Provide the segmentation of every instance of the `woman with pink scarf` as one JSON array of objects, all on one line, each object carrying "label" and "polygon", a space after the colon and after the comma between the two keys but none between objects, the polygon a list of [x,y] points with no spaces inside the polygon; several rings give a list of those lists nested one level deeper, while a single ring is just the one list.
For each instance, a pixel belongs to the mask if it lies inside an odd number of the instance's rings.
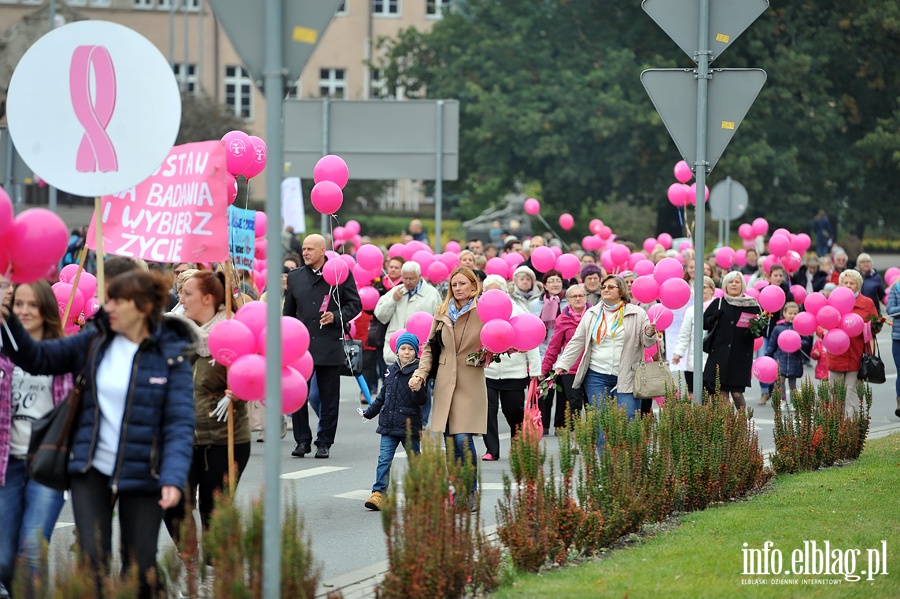
[{"label": "woman with pink scarf", "polygon": [[[557,270],[551,269],[545,273],[542,280],[544,291],[541,295],[531,300],[530,307],[532,314],[538,315],[545,324],[547,331],[544,340],[539,348],[541,356],[545,356],[554,331],[556,319],[567,305],[562,274]],[[553,420],[555,428],[563,428],[565,424],[565,398],[556,396],[552,388],[540,403],[544,434],[548,435],[554,399],[556,398],[556,410]]]}]

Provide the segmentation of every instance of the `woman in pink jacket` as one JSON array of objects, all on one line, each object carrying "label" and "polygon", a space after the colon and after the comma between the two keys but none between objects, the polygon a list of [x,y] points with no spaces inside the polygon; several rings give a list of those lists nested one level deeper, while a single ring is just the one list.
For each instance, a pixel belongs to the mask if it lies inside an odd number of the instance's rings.
[{"label": "woman in pink jacket", "polygon": [[[558,357],[571,339],[586,310],[590,308],[591,304],[587,302],[587,293],[583,285],[571,285],[566,292],[567,305],[556,319],[552,336],[542,363],[542,377],[546,378],[553,370]],[[569,413],[574,417],[581,415],[582,411],[587,400],[584,386],[574,388],[575,376],[581,361],[580,355],[567,373],[558,376],[567,400]]]}]

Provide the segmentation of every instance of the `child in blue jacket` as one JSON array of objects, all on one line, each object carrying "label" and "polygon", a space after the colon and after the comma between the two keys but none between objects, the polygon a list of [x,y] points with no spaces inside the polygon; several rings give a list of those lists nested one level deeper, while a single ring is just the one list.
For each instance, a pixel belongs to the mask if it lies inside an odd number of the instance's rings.
[{"label": "child in blue jacket", "polygon": [[797,387],[797,379],[803,376],[803,355],[809,355],[813,340],[808,336],[801,336],[801,348],[794,352],[786,352],[780,348],[777,342],[780,334],[785,331],[793,330],[793,320],[799,312],[799,305],[794,302],[787,302],[782,309],[783,320],[778,321],[772,332],[768,341],[766,353],[769,357],[773,357],[778,362],[779,370],[779,383],[782,389],[782,396],[785,402],[789,402],[790,396],[785,394],[786,389],[784,384],[786,379],[791,392],[795,391]]},{"label": "child in blue jacket", "polygon": [[420,450],[419,438],[422,427],[422,406],[427,402],[427,393],[424,385],[417,391],[410,390],[409,381],[418,366],[419,341],[416,335],[406,332],[397,339],[397,351],[398,361],[388,368],[383,386],[377,397],[365,411],[359,410],[365,420],[369,420],[379,415],[377,433],[381,435],[380,453],[376,473],[376,480],[370,497],[365,503],[366,508],[377,511],[381,510],[390,475],[390,470],[394,454],[398,445],[403,444],[406,451],[418,454]]}]

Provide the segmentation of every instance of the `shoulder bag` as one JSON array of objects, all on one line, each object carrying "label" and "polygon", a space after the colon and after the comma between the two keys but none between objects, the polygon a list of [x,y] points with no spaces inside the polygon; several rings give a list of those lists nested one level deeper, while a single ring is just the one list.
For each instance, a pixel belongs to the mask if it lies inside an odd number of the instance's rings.
[{"label": "shoulder bag", "polygon": [[[718,325],[719,319],[717,318],[715,323],[713,327],[709,330],[705,332],[704,337],[702,343],[702,348],[704,353],[710,353],[712,349],[713,336],[716,329]],[[722,298],[719,298],[719,303],[718,308],[720,312],[721,310]]]},{"label": "shoulder bag", "polygon": [[633,394],[636,399],[650,399],[665,396],[667,389],[675,390],[675,384],[667,362],[663,360],[657,342],[657,356],[661,359],[651,362],[647,362],[642,358],[641,363],[637,366],[635,374]]},{"label": "shoulder bag", "polygon": [[427,379],[431,380],[436,378],[441,352],[443,347],[441,339],[442,333],[442,327],[438,326],[435,330],[433,335],[428,339],[428,343],[431,350],[431,358],[432,360]]},{"label": "shoulder bag", "polygon": [[356,377],[362,374],[363,370],[363,342],[355,339],[345,339],[342,341],[345,360],[341,368],[340,376]]},{"label": "shoulder bag", "polygon": [[[880,356],[880,352],[876,340],[873,338],[871,342],[865,343],[858,373],[858,380],[874,384],[881,384],[886,382],[885,366]],[[875,347],[875,353],[871,353],[870,345]]]}]

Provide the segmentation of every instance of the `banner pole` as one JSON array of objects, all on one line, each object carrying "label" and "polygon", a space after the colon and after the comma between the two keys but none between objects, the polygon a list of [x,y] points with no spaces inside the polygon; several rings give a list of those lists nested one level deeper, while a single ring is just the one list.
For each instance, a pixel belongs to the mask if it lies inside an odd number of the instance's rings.
[{"label": "banner pole", "polygon": [[81,257],[79,261],[78,269],[72,283],[72,287],[63,316],[62,323],[64,328],[67,321],[74,300],[74,296],[78,288],[78,284],[80,280],[80,277],[83,271],[88,251],[87,247],[85,246],[82,251]]},{"label": "banner pole", "polygon": [[[236,490],[236,479],[234,453],[234,400],[228,405],[227,430],[228,477],[229,491],[230,496],[233,498]],[[233,315],[232,295],[231,286],[232,288],[231,270],[229,267],[231,263],[230,255],[224,269],[226,293],[225,295],[226,309],[226,318],[231,319]]]},{"label": "banner pole", "polygon": [[95,197],[95,238],[97,262],[97,293],[98,301],[101,306],[105,303],[106,297],[104,268],[103,240],[102,233],[102,201],[101,197]]}]

